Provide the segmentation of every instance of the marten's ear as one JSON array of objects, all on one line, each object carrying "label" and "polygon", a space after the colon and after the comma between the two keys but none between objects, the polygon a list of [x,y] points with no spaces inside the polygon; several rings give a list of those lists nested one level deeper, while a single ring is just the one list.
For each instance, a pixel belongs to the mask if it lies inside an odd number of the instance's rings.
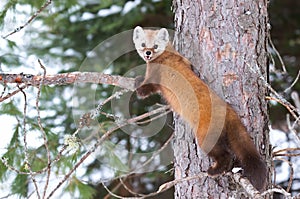
[{"label": "marten's ear", "polygon": [[161,41],[167,43],[169,42],[169,34],[167,30],[168,29],[162,28],[158,31],[157,36],[157,38]]},{"label": "marten's ear", "polygon": [[135,28],[133,32],[133,41],[136,42],[136,41],[144,38],[145,37],[145,33],[143,29],[139,26],[135,27]]}]

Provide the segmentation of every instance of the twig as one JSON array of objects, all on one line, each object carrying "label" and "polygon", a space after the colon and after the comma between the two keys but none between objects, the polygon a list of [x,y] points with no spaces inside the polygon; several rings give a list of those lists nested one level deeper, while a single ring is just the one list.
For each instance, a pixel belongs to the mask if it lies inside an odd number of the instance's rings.
[{"label": "twig", "polygon": [[125,93],[129,92],[128,91],[127,89],[123,89],[123,90],[118,91],[113,94],[102,102],[98,104],[97,108],[92,111],[91,111],[90,115],[91,119],[95,119],[99,114],[102,114],[109,118],[112,118],[116,120],[117,118],[117,117],[111,114],[106,113],[102,112],[102,107],[107,103],[113,99],[118,98]]},{"label": "twig", "polygon": [[300,103],[299,94],[295,91],[294,90],[291,94],[291,97],[294,102],[295,105],[298,110],[300,110]]},{"label": "twig", "polygon": [[280,156],[291,157],[296,157],[300,156],[300,153],[296,153],[298,154],[276,154],[276,156]]},{"label": "twig", "polygon": [[6,35],[7,36],[2,36],[2,38],[7,39],[7,37],[8,37],[20,31],[32,22],[46,7],[52,3],[52,0],[49,0],[45,2],[43,6],[42,4],[42,6],[37,12],[33,14],[25,24],[20,26],[11,32]]},{"label": "twig", "polygon": [[284,148],[286,149],[281,149],[277,151],[273,152],[273,155],[277,155],[277,153],[279,153],[287,151],[295,151],[300,150],[300,148]]},{"label": "twig", "polygon": [[297,75],[295,79],[291,85],[289,87],[284,90],[284,92],[286,92],[290,90],[297,82],[299,80],[300,74],[300,70],[299,70]]},{"label": "twig", "polygon": [[[259,69],[258,65],[255,65],[255,68],[251,66],[250,65],[250,64],[245,61],[245,63],[249,68],[252,71],[257,74],[259,79],[261,79],[263,83],[266,87],[267,88],[272,92],[275,97],[266,97],[266,99],[271,99],[276,101],[285,106],[289,111],[296,120],[300,115],[300,110],[298,110],[289,102],[283,97],[275,90],[272,87],[267,81],[262,74]],[[297,115],[298,113],[298,117]],[[300,122],[299,123],[300,125]]]},{"label": "twig", "polygon": [[[123,182],[122,178],[126,178],[130,175],[133,174],[140,169],[144,167],[148,164],[160,153],[164,150],[174,137],[174,133],[171,134],[171,135],[161,148],[154,153],[153,154],[148,160],[143,163],[140,167],[133,170],[125,175],[126,176],[119,177],[119,179],[121,183],[127,191],[128,191],[132,194],[137,195],[143,198],[144,197],[154,196],[148,194],[148,195],[137,193],[132,190]],[[158,193],[154,194],[155,195]]]},{"label": "twig", "polygon": [[[112,179],[110,180],[115,180],[129,177],[130,175],[134,174],[139,170],[144,167],[148,164],[160,153],[165,149],[172,140],[174,136],[174,133],[172,133],[170,137],[168,139],[160,149],[156,151],[156,152],[152,154],[152,156],[139,167],[134,169],[129,172],[127,172],[127,173]],[[147,196],[149,195],[139,194],[136,193],[137,195],[142,196]],[[102,183],[104,183],[100,181],[96,184]],[[125,188],[126,190],[126,187]]]},{"label": "twig", "polygon": [[36,99],[37,119],[39,127],[42,133],[43,140],[47,155],[47,173],[46,180],[43,193],[43,197],[41,198],[45,198],[45,196],[48,186],[50,178],[51,170],[51,161],[50,152],[48,144],[47,136],[45,131],[42,125],[41,121],[39,105],[39,101],[41,90],[41,85],[43,85],[43,82],[46,75],[46,69],[43,65],[39,59],[38,62],[40,66],[43,70],[43,77],[41,80],[41,82],[37,87],[38,90],[36,98]]},{"label": "twig", "polygon": [[156,119],[168,114],[172,111],[170,110],[166,110],[165,112],[156,116],[146,120],[135,123],[139,125],[140,125],[148,123]]},{"label": "twig", "polygon": [[[3,97],[2,96],[1,94],[0,101],[1,102],[7,99],[8,99],[21,91],[21,89],[24,90],[27,86],[28,85],[24,85],[22,86],[18,86],[20,87],[16,90],[10,93],[9,93]],[[5,85],[6,87],[6,84]]]},{"label": "twig", "polygon": [[294,198],[290,196],[292,195],[284,190],[285,189],[279,188],[274,188],[267,190],[262,193],[261,196],[263,196],[274,193],[280,193],[285,196],[283,197],[286,199],[290,199]]},{"label": "twig", "polygon": [[144,195],[140,197],[123,197],[115,194],[110,191],[107,186],[103,183],[102,183],[105,189],[113,196],[117,198],[126,199],[143,199],[149,197],[154,196],[167,190],[171,188],[177,184],[180,183],[187,181],[193,180],[201,178],[208,177],[208,174],[204,172],[202,172],[195,176],[185,177],[187,178],[176,179],[172,181],[167,182],[161,185],[157,191],[146,195]]},{"label": "twig", "polygon": [[15,193],[11,193],[9,194],[8,194],[4,196],[0,197],[0,199],[6,199],[10,198],[11,195],[12,197],[16,194]]},{"label": "twig", "polygon": [[[293,106],[287,101],[278,94],[278,95],[280,98],[281,99],[269,96],[266,96],[266,99],[269,100],[273,100],[279,103],[285,107],[286,107],[286,108],[296,120],[296,122],[298,117],[300,117],[296,115],[297,112],[300,116],[300,112]],[[300,124],[299,120],[298,123]]]},{"label": "twig", "polygon": [[[12,166],[8,164],[8,159],[4,157],[3,158],[2,156],[1,161],[6,167],[12,171],[16,172],[17,174],[26,175],[36,175],[44,173],[48,169],[48,165],[44,168],[38,171],[32,172],[34,171],[30,172],[27,172],[21,171]],[[60,150],[58,154],[51,163],[50,166],[59,161],[61,157],[63,152],[66,150],[67,146],[63,146],[61,150]]]},{"label": "twig", "polygon": [[140,167],[135,169],[130,172],[130,174],[134,173],[144,167],[148,164],[159,154],[166,148],[173,138],[174,137],[174,133],[171,134],[171,135],[161,148],[154,153],[153,154],[148,160],[143,163]]},{"label": "twig", "polygon": [[0,98],[1,100],[7,88],[7,86],[8,85],[4,84],[4,87],[2,92],[0,96]]},{"label": "twig", "polygon": [[23,113],[23,136],[24,148],[25,162],[24,164],[25,170],[29,170],[30,176],[33,183],[36,191],[37,193],[37,197],[40,198],[40,196],[36,180],[33,174],[30,162],[29,161],[29,153],[28,149],[26,125],[27,109],[27,96],[25,92],[19,87],[18,87],[22,93],[24,97],[24,108]]},{"label": "twig", "polygon": [[119,178],[120,182],[126,190],[130,193],[134,195],[141,196],[143,196],[143,194],[140,194],[134,191],[127,186],[124,182],[122,178]]},{"label": "twig", "polygon": [[[50,198],[64,183],[72,174],[85,160],[88,157],[103,143],[103,141],[107,139],[112,133],[118,129],[123,127],[134,122],[147,117],[152,114],[156,114],[158,110],[154,110],[134,118],[129,119],[125,122],[114,127],[107,131],[102,137],[98,139],[94,145],[86,152],[74,166],[64,177],[50,193],[47,197],[48,198]],[[162,109],[161,107],[160,109]]]},{"label": "twig", "polygon": [[[300,139],[298,135],[297,134],[296,130],[294,129],[294,125],[293,126],[291,125],[290,116],[289,114],[286,115],[286,119],[288,127],[288,128],[292,134],[295,138],[295,141],[298,147],[299,146],[300,148]],[[297,124],[296,123],[297,121],[300,117],[298,117],[294,124]]]},{"label": "twig", "polygon": [[108,187],[106,186],[104,182],[102,182],[103,187],[104,187],[109,194],[110,195],[116,198],[122,199],[126,198],[127,199],[137,199],[137,197],[124,197],[117,195],[110,191]]},{"label": "twig", "polygon": [[[274,192],[281,193],[286,196],[284,197],[287,198],[293,198],[291,197],[286,197],[291,195],[287,192],[289,192],[292,186],[293,181],[294,171],[293,164],[289,161],[285,159],[276,157],[275,160],[279,160],[285,162],[289,165],[290,169],[290,177],[289,177],[287,189],[285,190],[281,188],[279,189],[282,191],[280,191],[277,189],[271,189],[270,191],[268,190],[270,193]],[[281,154],[279,153],[285,151],[289,150],[291,151],[300,150],[299,148],[288,148],[290,149],[285,149],[279,150],[275,152],[276,156],[285,156],[289,157],[294,156],[291,154]],[[276,175],[274,175],[274,182],[276,178]]]},{"label": "twig", "polygon": [[279,160],[285,162],[289,165],[290,169],[290,175],[287,188],[286,191],[287,192],[289,192],[292,185],[293,180],[294,172],[293,166],[291,162],[282,158],[278,158],[278,157],[274,159]]},{"label": "twig", "polygon": [[[280,150],[274,151],[272,155],[275,157],[280,156],[285,156],[290,157],[299,156],[300,154],[300,153],[292,154],[287,154],[289,153],[288,152],[299,151],[300,151],[300,148],[285,148]],[[288,153],[284,153],[285,152],[287,152]]]},{"label": "twig", "polygon": [[155,115],[159,113],[167,111],[170,107],[169,105],[166,105],[161,107],[146,113],[135,117],[130,119],[128,119],[128,123],[131,124],[129,123],[134,123],[138,121],[148,117],[152,115]]},{"label": "twig", "polygon": [[268,36],[269,43],[277,56],[281,64],[283,72],[286,73],[287,71],[283,60],[280,54],[276,48],[272,41],[271,36],[269,33]]}]

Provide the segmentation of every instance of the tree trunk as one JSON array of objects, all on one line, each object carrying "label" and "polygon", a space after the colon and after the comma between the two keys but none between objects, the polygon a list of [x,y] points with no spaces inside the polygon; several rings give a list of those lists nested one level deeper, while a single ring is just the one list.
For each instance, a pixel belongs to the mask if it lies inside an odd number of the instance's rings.
[{"label": "tree trunk", "polygon": [[[174,44],[178,51],[192,62],[195,72],[221,97],[227,102],[237,111],[260,152],[270,165],[267,105],[265,98],[267,91],[261,78],[267,79],[267,52],[266,48],[268,31],[267,28],[268,17],[267,12],[267,1],[263,0],[248,1],[216,0],[212,1],[206,0],[201,0],[197,1],[189,0],[184,1],[178,0],[174,0],[173,3],[175,15],[175,40]],[[175,159],[175,178],[178,179],[190,176],[193,176],[202,171],[206,171],[212,163],[197,145],[193,134],[187,125],[185,125],[179,117],[175,122],[175,141],[174,145]],[[179,183],[175,186],[175,198],[227,198],[231,196],[235,198],[242,198],[241,192],[229,177],[222,176],[214,179],[210,177],[197,180],[187,181]]]}]

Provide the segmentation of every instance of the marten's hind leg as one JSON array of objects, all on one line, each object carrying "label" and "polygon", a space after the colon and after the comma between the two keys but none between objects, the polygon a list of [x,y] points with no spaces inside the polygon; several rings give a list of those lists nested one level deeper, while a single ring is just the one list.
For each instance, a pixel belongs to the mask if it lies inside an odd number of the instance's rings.
[{"label": "marten's hind leg", "polygon": [[234,158],[229,148],[225,139],[220,138],[219,140],[213,148],[208,154],[209,156],[213,158],[215,162],[214,165],[209,168],[207,172],[210,176],[219,175],[223,173],[231,170],[233,166],[233,162]]}]

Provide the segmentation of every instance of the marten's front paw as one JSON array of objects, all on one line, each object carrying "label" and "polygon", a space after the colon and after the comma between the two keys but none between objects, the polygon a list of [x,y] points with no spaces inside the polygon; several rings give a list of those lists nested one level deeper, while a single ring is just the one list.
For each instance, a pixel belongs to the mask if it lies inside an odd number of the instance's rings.
[{"label": "marten's front paw", "polygon": [[147,98],[145,97],[149,96],[149,89],[150,89],[149,85],[145,85],[141,84],[144,82],[144,77],[140,76],[137,76],[135,79],[135,86],[137,94],[140,98]]},{"label": "marten's front paw", "polygon": [[136,91],[138,96],[142,98],[146,98],[149,94],[145,87],[142,86],[136,89]]},{"label": "marten's front paw", "polygon": [[226,166],[219,165],[215,163],[216,164],[210,167],[209,168],[207,171],[207,173],[211,176],[215,176],[223,174],[226,172],[227,172],[227,170]]},{"label": "marten's front paw", "polygon": [[144,80],[144,77],[142,76],[137,76],[135,79],[135,88],[136,88],[140,87]]}]

